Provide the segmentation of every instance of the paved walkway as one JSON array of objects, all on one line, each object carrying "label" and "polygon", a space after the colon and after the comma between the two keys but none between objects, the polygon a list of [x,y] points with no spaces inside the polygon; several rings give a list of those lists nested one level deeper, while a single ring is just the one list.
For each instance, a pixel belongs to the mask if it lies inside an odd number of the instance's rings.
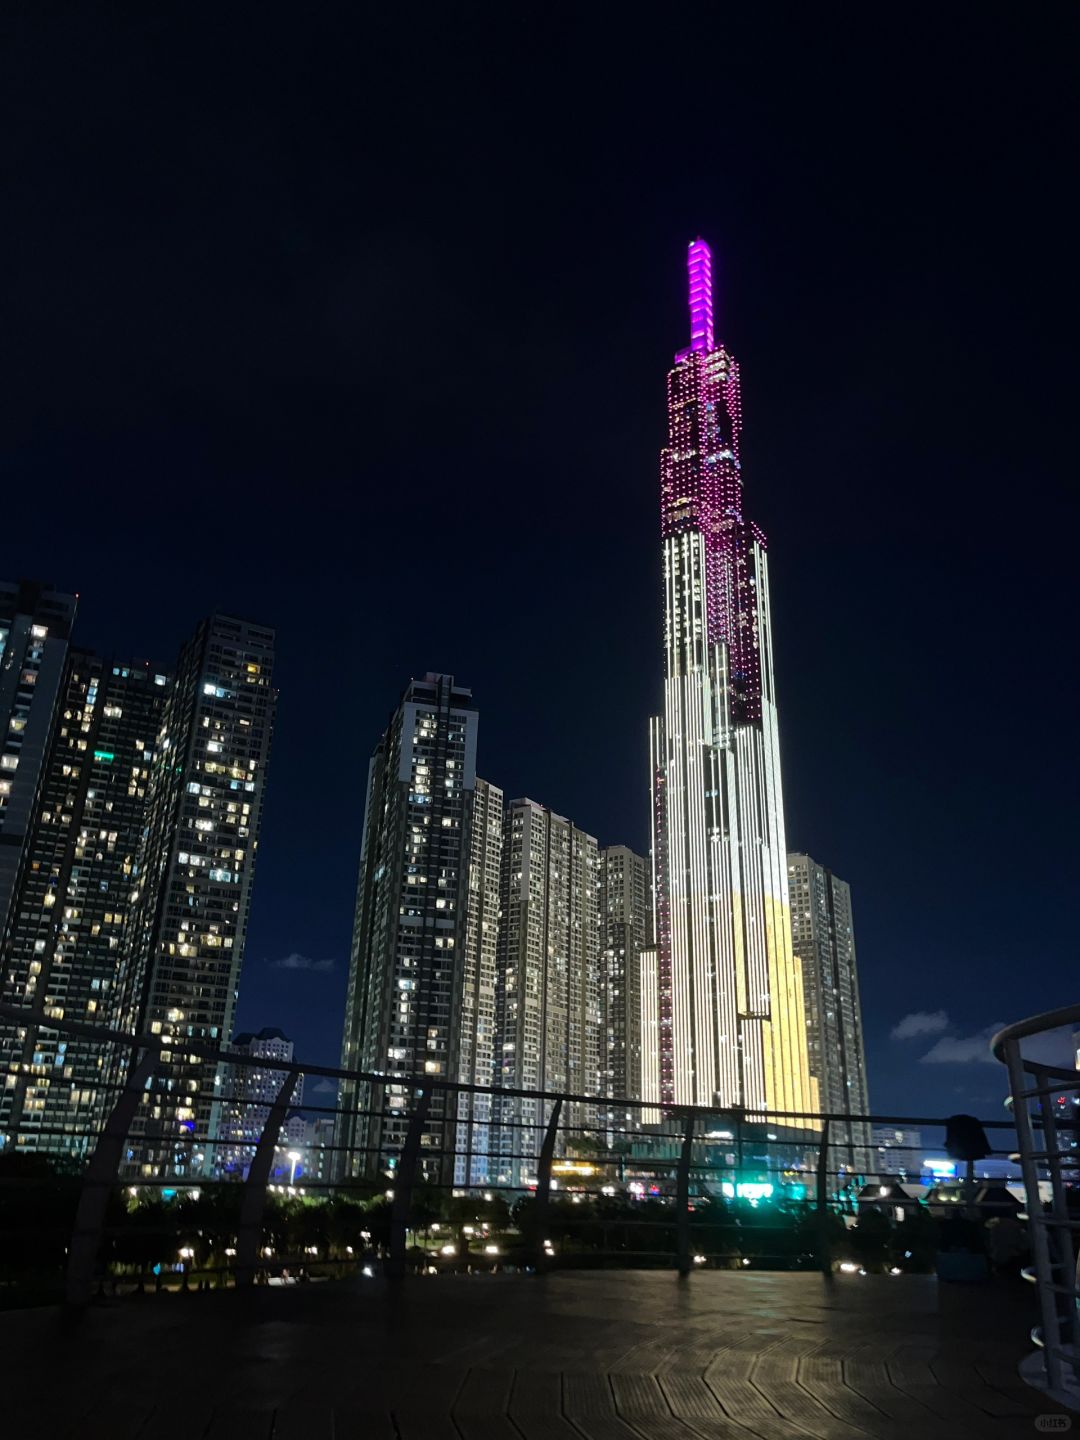
[{"label": "paved walkway", "polygon": [[1036,1417],[1063,1411],[1020,1382],[1016,1370],[1031,1319],[1028,1287],[939,1287],[933,1278],[839,1276],[831,1285],[815,1274],[699,1273],[683,1284],[670,1272],[416,1278],[396,1288],[376,1279],[281,1289],[133,1298],[94,1308],[74,1330],[65,1330],[55,1309],[0,1313],[0,1431],[4,1436],[107,1437],[112,1440],[540,1440],[942,1440],[990,1440],[1040,1435]]}]

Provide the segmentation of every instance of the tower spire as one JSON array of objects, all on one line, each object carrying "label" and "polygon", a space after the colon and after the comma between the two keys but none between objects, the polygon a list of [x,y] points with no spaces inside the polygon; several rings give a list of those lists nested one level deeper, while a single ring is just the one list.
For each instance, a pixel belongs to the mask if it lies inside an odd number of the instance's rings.
[{"label": "tower spire", "polygon": [[689,304],[691,335],[690,350],[711,351],[714,347],[712,288],[712,256],[710,248],[704,240],[699,237],[690,243],[688,254]]}]

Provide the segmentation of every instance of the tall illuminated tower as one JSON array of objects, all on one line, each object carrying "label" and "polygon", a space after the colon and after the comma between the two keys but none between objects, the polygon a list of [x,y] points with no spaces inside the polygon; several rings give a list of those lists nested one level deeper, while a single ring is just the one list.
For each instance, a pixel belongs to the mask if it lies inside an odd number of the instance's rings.
[{"label": "tall illuminated tower", "polygon": [[[791,897],[793,940],[802,965],[810,1068],[818,1083],[822,1109],[829,1113],[868,1114],[869,1104],[850,885],[803,852],[788,855],[788,874]],[[834,1122],[829,1136],[836,1162],[864,1175],[872,1169],[870,1126],[859,1122]]]},{"label": "tall illuminated tower", "polygon": [[[129,980],[132,929],[128,921],[131,894],[139,868],[142,838],[147,822],[151,755],[169,693],[169,676],[142,662],[111,664],[85,651],[70,649],[67,656],[21,874],[0,951],[0,1000],[17,1007],[43,1011],[43,1018],[112,1026],[125,1023],[122,997]],[[0,1064],[4,1072],[0,1097],[0,1126],[21,1149],[84,1158],[115,1099],[113,1068],[124,1059],[111,1044],[47,1027],[0,1022]]]},{"label": "tall illuminated tower", "polygon": [[[603,1094],[604,1035],[599,902],[600,863],[597,840],[570,821],[529,798],[511,801],[506,810],[502,864],[501,913],[497,947],[496,1025],[497,1084],[508,1090],[537,1090],[591,1097]],[[496,1182],[515,1187],[527,1186],[534,1177],[550,1106],[527,1095],[506,1095],[498,1098]],[[594,1133],[605,1119],[605,1106],[574,1100],[564,1107],[556,1154],[563,1154],[566,1140],[579,1127]]]},{"label": "tall illuminated tower", "polygon": [[[498,845],[491,856],[473,844],[473,822],[502,829],[501,792],[476,779],[476,756],[479,713],[470,691],[446,674],[432,672],[410,682],[370,760],[342,1050],[342,1068],[385,1074],[386,1083],[343,1081],[339,1091],[337,1170],[341,1179],[378,1176],[395,1169],[410,1125],[411,1088],[403,1077],[419,1074],[490,1085],[494,1062],[494,953],[489,925],[497,921]],[[473,1120],[474,1154],[462,1139],[463,1175],[482,1175],[491,1108],[457,1106],[442,1089],[432,1092],[420,1163],[422,1178],[437,1183],[453,1176],[454,1116]]]},{"label": "tall illuminated tower", "polygon": [[667,384],[669,436],[661,461],[661,514],[665,603],[664,715],[652,722],[651,742],[660,1032],[660,1099],[669,1104],[693,1104],[760,1111],[816,1111],[818,1095],[808,1062],[800,963],[793,955],[764,534],[744,516],[739,452],[741,408],[738,365],[714,336],[712,257],[707,243],[697,238],[688,249],[691,345],[677,354]]},{"label": "tall illuminated tower", "polygon": [[[640,1097],[642,1035],[641,954],[652,938],[652,909],[648,860],[624,846],[616,845],[600,851],[601,986],[604,1021],[602,1064],[605,1092],[613,1100]],[[609,1104],[609,1124],[613,1130],[624,1131],[640,1128],[640,1111],[634,1107],[623,1107]]]},{"label": "tall illuminated tower", "polygon": [[217,613],[200,623],[180,652],[157,736],[149,749],[148,814],[128,902],[129,956],[112,1009],[120,1030],[161,1035],[170,1041],[146,1086],[129,1133],[126,1167],[133,1178],[202,1174],[213,1165],[208,1143],[216,1136],[221,1108],[221,1086],[215,1065],[185,1051],[184,1039],[222,1045],[233,1032],[269,764],[276,698],[272,685],[275,632],[235,617]]}]

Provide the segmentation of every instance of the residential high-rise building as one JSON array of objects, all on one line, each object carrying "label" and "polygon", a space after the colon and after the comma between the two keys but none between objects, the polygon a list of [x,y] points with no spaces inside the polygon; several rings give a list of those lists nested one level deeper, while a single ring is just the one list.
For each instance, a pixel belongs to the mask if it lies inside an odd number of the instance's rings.
[{"label": "residential high-rise building", "polygon": [[[229,1050],[239,1058],[223,1066],[220,1081],[220,1102],[212,1167],[216,1175],[246,1175],[273,1105],[286,1078],[286,1073],[265,1063],[274,1060],[292,1061],[295,1044],[278,1027],[265,1027],[257,1033],[246,1032],[235,1035]],[[300,1106],[303,1098],[303,1076],[297,1076],[289,1103]],[[290,1132],[288,1121],[283,1129],[292,1141],[297,1137],[297,1125]],[[304,1119],[299,1117],[300,1142],[304,1137]]]},{"label": "residential high-rise building", "polygon": [[[168,675],[142,662],[112,663],[74,649],[66,659],[60,698],[6,935],[0,947],[0,994],[7,1005],[42,1010],[45,1016],[111,1027],[121,1023],[120,1002],[131,937],[130,905],[145,822],[151,761],[168,689]],[[0,1020],[0,1068],[5,1076],[0,1094],[0,1128],[15,1136],[18,1147],[81,1158],[91,1146],[115,1097],[109,1087],[117,1057],[100,1042],[35,1025],[16,1025]]]},{"label": "residential high-rise building", "polygon": [[[609,1097],[641,1098],[641,952],[652,939],[650,877],[648,861],[625,846],[611,846],[600,852],[600,913],[602,956],[602,1000],[604,1016],[603,1092]],[[609,1106],[609,1124],[614,1131],[636,1130],[642,1121],[638,1107]]]},{"label": "residential high-rise building", "polygon": [[[867,1115],[869,1107],[850,886],[804,853],[788,854],[788,875],[791,904],[793,946],[802,968],[810,1069],[818,1084],[821,1110],[825,1113]],[[870,1130],[867,1122],[834,1123],[830,1126],[830,1148],[838,1163],[861,1174],[870,1170]]]},{"label": "residential high-rise building", "polygon": [[149,814],[131,900],[131,956],[119,995],[120,1029],[164,1035],[176,1043],[164,1050],[132,1126],[128,1160],[132,1175],[194,1175],[209,1167],[208,1143],[216,1130],[220,1081],[216,1065],[185,1052],[185,1039],[220,1044],[234,1029],[238,984],[249,917],[259,830],[267,780],[276,698],[272,685],[275,634],[266,628],[219,613],[202,622],[181,651],[154,748],[150,783]]},{"label": "residential high-rise building", "polygon": [[[431,673],[409,684],[370,762],[342,1053],[342,1068],[457,1079],[459,1062],[459,1012],[470,907],[469,885],[478,713],[469,690],[455,684],[452,676]],[[346,1177],[392,1172],[405,1137],[412,1100],[411,1088],[389,1078],[386,1084],[356,1085],[344,1080],[340,1087],[339,1173]],[[457,1106],[440,1090],[433,1091],[421,1158],[421,1174],[433,1181],[452,1171]],[[483,978],[477,974],[472,992],[478,1007],[485,1004]],[[483,808],[496,802],[487,790]]]},{"label": "residential high-rise building", "polygon": [[700,238],[689,247],[690,346],[678,353],[668,377],[668,443],[661,460],[661,518],[665,607],[664,714],[652,724],[652,785],[654,816],[654,871],[661,1026],[661,1091],[664,1102],[763,1111],[817,1111],[817,1089],[808,1064],[801,969],[792,950],[780,762],[771,642],[767,560],[764,533],[744,516],[740,456],[741,405],[738,366],[726,348],[714,340],[711,252]]},{"label": "residential high-rise building", "polygon": [[874,1171],[880,1176],[895,1175],[902,1179],[918,1180],[923,1168],[921,1131],[884,1125],[871,1127],[871,1143],[874,1153]]},{"label": "residential high-rise building", "polygon": [[[502,864],[502,916],[498,940],[497,1049],[501,1086],[601,1096],[604,1057],[599,908],[599,854],[596,840],[565,818],[526,798],[507,806]],[[506,1096],[498,1102],[498,1181],[513,1186],[525,1185],[533,1177],[549,1108],[543,1101]],[[605,1107],[574,1102],[563,1109],[561,1137],[579,1127],[606,1128]],[[587,1145],[596,1136],[581,1136]]]},{"label": "residential high-rise building", "polygon": [[329,1185],[333,1180],[335,1169],[333,1162],[336,1128],[334,1116],[319,1116],[308,1121],[304,1144],[303,1175],[308,1184]]},{"label": "residential high-rise building", "polygon": [[42,777],[55,709],[63,682],[64,663],[77,602],[76,597],[33,582],[0,582],[0,939],[4,935],[17,886]]},{"label": "residential high-rise building", "polygon": [[[491,1088],[496,1080],[496,983],[504,816],[503,791],[478,777],[475,786],[469,841],[465,936],[458,1027],[457,1076],[463,1082]],[[458,1125],[455,1161],[455,1181],[459,1184],[484,1185],[490,1178],[492,1098],[489,1092],[461,1092],[458,1097]]]}]

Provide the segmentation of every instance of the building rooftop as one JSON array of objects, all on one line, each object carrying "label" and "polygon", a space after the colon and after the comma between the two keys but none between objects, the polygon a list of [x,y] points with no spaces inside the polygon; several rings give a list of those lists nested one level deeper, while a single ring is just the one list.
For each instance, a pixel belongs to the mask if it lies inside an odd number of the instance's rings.
[{"label": "building rooftop", "polygon": [[265,1027],[258,1032],[240,1032],[235,1034],[231,1043],[235,1047],[250,1044],[256,1040],[280,1040],[288,1043],[290,1038],[279,1027]]}]

